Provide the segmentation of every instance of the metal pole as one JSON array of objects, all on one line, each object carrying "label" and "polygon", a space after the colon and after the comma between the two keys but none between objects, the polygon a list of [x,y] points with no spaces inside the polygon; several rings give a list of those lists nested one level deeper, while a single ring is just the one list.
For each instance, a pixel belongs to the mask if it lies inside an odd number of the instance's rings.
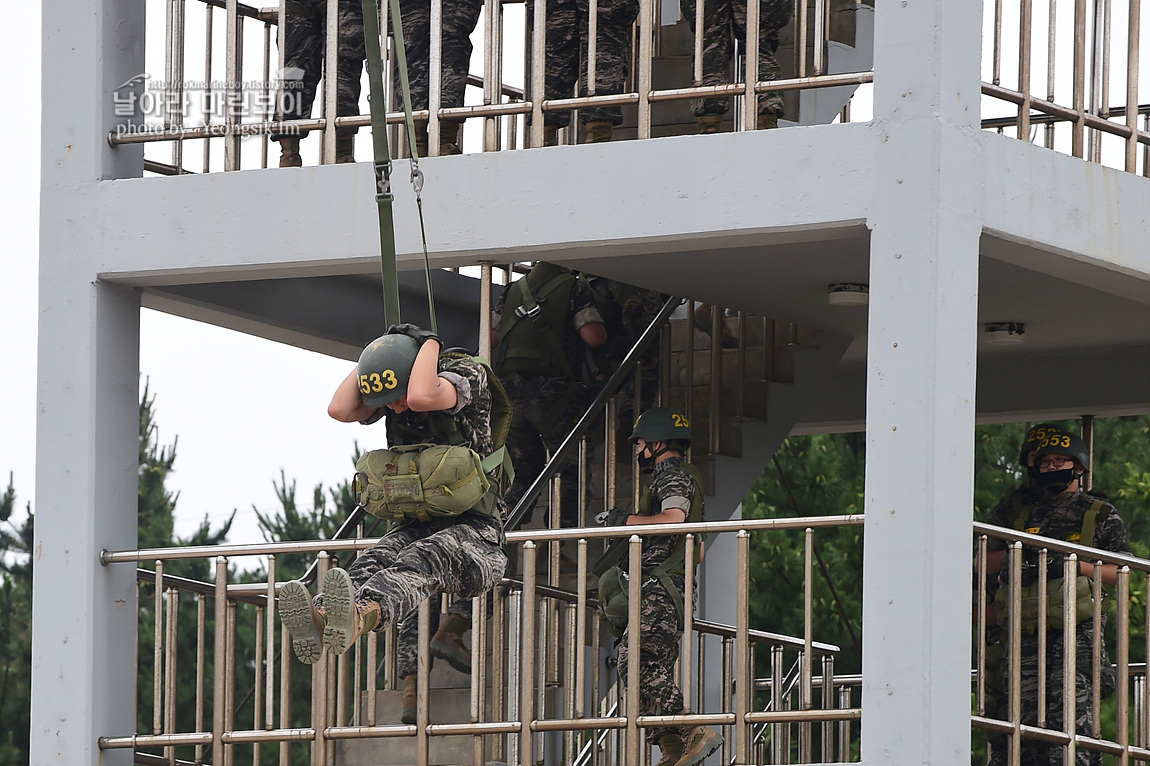
[{"label": "metal pole", "polygon": [[[276,609],[276,592],[275,588],[276,560],[275,555],[269,555],[267,566],[267,607],[265,611],[266,623],[266,700],[264,714],[264,726],[268,731],[274,728],[273,716],[275,679],[274,664]],[[254,726],[259,726],[257,706],[257,715]]]},{"label": "metal pole", "polygon": [[1072,136],[1072,156],[1082,158],[1084,154],[1085,115],[1086,111],[1085,96],[1085,74],[1086,0],[1075,0],[1073,69],[1074,67],[1073,100],[1073,108],[1077,113]]},{"label": "metal pole", "polygon": [[1030,109],[1031,99],[1030,88],[1031,66],[1031,46],[1033,13],[1032,0],[1021,0],[1019,71],[1018,89],[1022,97],[1022,103],[1018,106],[1017,136],[1020,140],[1029,141],[1030,125]]},{"label": "metal pole", "polygon": [[625,639],[627,647],[625,758],[628,763],[640,763],[640,735],[637,719],[639,712],[639,686],[641,654],[642,560],[642,538],[637,535],[630,535],[629,542],[628,588],[628,620]]},{"label": "metal pole", "polygon": [[[165,699],[165,720],[164,733],[169,734],[176,733],[176,711],[178,683],[178,658],[177,649],[179,598],[179,591],[173,588],[168,588],[168,610],[166,665],[165,674],[167,681]],[[175,766],[176,756],[174,748],[165,748],[165,755],[168,759],[170,766]]]},{"label": "metal pole", "polygon": [[428,77],[429,82],[428,99],[429,118],[428,127],[428,156],[439,156],[442,134],[442,126],[440,122],[439,110],[442,105],[442,71],[443,67],[442,44],[442,0],[431,0],[430,9],[430,41],[428,66],[429,70]]},{"label": "metal pole", "polygon": [[417,683],[416,726],[416,766],[429,766],[429,742],[427,727],[430,722],[429,709],[430,679],[429,680],[430,663],[429,644],[431,632],[430,628],[431,616],[431,599],[423,599],[418,608]]},{"label": "metal pole", "polygon": [[[1049,0],[1048,13],[1048,41],[1047,64],[1047,100],[1053,103],[1055,98],[1056,51],[1057,29],[1056,23],[1057,17],[1057,0]],[[1044,128],[1046,148],[1052,149],[1054,145],[1054,121],[1046,123]]]},{"label": "metal pole", "polygon": [[325,27],[323,97],[323,115],[325,122],[322,138],[321,164],[334,164],[336,155],[336,119],[338,115],[339,43],[340,32],[339,25],[339,2],[327,2],[325,6]]},{"label": "metal pole", "polygon": [[[484,38],[484,105],[502,103],[501,79],[498,70],[501,53],[498,34],[501,24],[501,2],[497,0],[484,0],[485,33]],[[490,152],[499,150],[499,133],[498,129],[500,118],[494,115],[484,117],[484,152]]]},{"label": "metal pole", "polygon": [[[708,434],[709,454],[714,455],[718,454],[720,446],[721,399],[723,382],[722,377],[722,340],[725,322],[724,310],[712,303],[711,310],[712,331],[710,349],[709,425]],[[757,8],[758,2],[748,4]]]},{"label": "metal pole", "polygon": [[[536,638],[535,634],[536,616],[535,574],[536,544],[528,540],[523,547],[523,583],[521,608],[522,632],[515,643],[520,647],[521,673],[521,684],[518,717],[520,723],[519,740],[519,766],[533,766],[535,762],[531,724],[534,719],[535,656]],[[535,6],[537,14],[539,6]],[[513,695],[515,687],[511,687]]]},{"label": "metal pole", "polygon": [[[216,558],[214,615],[213,680],[212,758],[213,762],[226,762],[223,741],[225,727],[226,685],[226,650],[227,636],[226,632],[227,610],[227,559],[221,556]],[[234,0],[229,0],[229,5],[234,4]]]},{"label": "metal pole", "polygon": [[652,88],[652,52],[654,33],[654,15],[652,5],[659,0],[639,0],[639,22],[638,26],[639,40],[638,105],[637,113],[638,121],[638,138],[645,139],[651,137],[651,108],[649,98]]},{"label": "metal pole", "polygon": [[226,0],[227,36],[226,43],[225,124],[229,130],[224,138],[225,150],[225,171],[232,171],[240,169],[241,163],[239,134],[235,129],[238,122],[239,105],[242,98],[240,90],[241,62],[241,49],[240,20],[237,0]]},{"label": "metal pole", "polygon": [[[1129,718],[1125,713],[1129,710],[1129,684],[1130,616],[1129,612],[1130,598],[1130,569],[1126,565],[1118,568],[1116,585],[1117,615],[1116,637],[1117,645],[1117,690],[1116,709],[1121,712],[1116,718],[1116,741],[1122,748],[1122,753],[1118,757],[1118,766],[1128,766],[1130,761],[1129,745],[1130,741]],[[1101,641],[1101,635],[1096,635],[1096,641]],[[1099,608],[1096,601],[1095,610]],[[1132,4],[1138,0],[1131,0]]]},{"label": "metal pole", "polygon": [[1140,0],[1129,0],[1127,66],[1126,78],[1127,82],[1126,105],[1125,117],[1130,134],[1126,141],[1126,155],[1125,166],[1126,172],[1136,173],[1138,140],[1137,111],[1139,78],[1140,42]]},{"label": "metal pole", "polygon": [[531,47],[530,96],[532,105],[530,139],[527,145],[531,147],[541,147],[544,143],[544,121],[542,105],[545,95],[545,65],[546,47],[545,43],[546,29],[546,0],[534,0],[531,36]]},{"label": "metal pole", "polygon": [[163,560],[155,560],[155,575],[153,615],[153,693],[152,700],[153,722],[153,734],[160,734],[162,730],[162,719],[163,707],[161,701],[163,682],[163,591]]},{"label": "metal pole", "polygon": [[[198,593],[196,598],[197,614],[196,643],[195,716],[196,731],[201,733],[204,729],[204,712],[206,652],[206,596]],[[194,757],[197,764],[203,763],[203,744],[196,744],[194,752]]]},{"label": "metal pole", "polygon": [[[213,7],[205,4],[205,46],[203,124],[208,126],[211,122],[212,110],[211,104],[213,95],[212,84],[213,18]],[[210,173],[210,159],[211,139],[204,139],[202,143],[203,149],[203,158],[202,173]],[[281,0],[280,21],[280,29],[283,30],[283,12]],[[281,46],[281,72],[282,70],[282,43]]]},{"label": "metal pole", "polygon": [[746,716],[750,709],[753,693],[751,680],[753,676],[749,637],[749,534],[745,529],[737,532],[736,599],[735,675],[736,679],[735,722],[735,763],[741,764],[750,762],[751,737],[747,735]]},{"label": "metal pole", "polygon": [[[257,607],[256,612],[253,669],[254,674],[253,687],[253,729],[259,728],[264,702],[263,698],[264,660],[263,652],[264,648],[264,632],[265,624],[263,607]],[[254,743],[253,752],[253,766],[260,766],[260,743]],[[269,671],[270,669],[270,656],[269,658]],[[273,602],[269,601],[269,605]]]},{"label": "metal pole", "polygon": [[[804,535],[804,645],[801,669],[800,704],[802,711],[809,711],[813,706],[812,691],[813,659],[813,529],[807,528]],[[800,725],[799,760],[803,763],[809,763],[811,752],[811,723],[805,722]]]},{"label": "metal pole", "polygon": [[1002,36],[1003,8],[1002,0],[995,0],[994,11],[993,48],[992,81],[993,85],[1001,85]]},{"label": "metal pole", "polygon": [[[1094,415],[1083,415],[1081,419],[1082,429],[1082,437],[1086,447],[1091,466],[1093,466],[1094,429],[1095,423]],[[1093,482],[1093,470],[1087,470],[1082,478],[1082,489],[1088,493],[1092,488]],[[1090,541],[1082,541],[1084,545],[1090,544]]]}]

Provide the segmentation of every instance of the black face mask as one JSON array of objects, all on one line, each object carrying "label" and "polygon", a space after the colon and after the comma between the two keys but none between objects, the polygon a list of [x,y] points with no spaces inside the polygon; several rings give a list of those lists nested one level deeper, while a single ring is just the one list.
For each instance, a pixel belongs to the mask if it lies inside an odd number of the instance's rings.
[{"label": "black face mask", "polygon": [[1069,468],[1041,473],[1038,474],[1037,479],[1038,485],[1043,488],[1050,494],[1057,494],[1065,491],[1077,478],[1077,474],[1074,468]]}]

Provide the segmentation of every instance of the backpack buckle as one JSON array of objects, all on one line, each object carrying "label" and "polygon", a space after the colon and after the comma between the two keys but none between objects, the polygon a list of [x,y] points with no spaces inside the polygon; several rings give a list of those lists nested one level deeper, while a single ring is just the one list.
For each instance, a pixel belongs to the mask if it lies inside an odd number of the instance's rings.
[{"label": "backpack buckle", "polygon": [[516,316],[521,318],[526,317],[533,319],[540,314],[542,309],[538,303],[535,303],[530,309],[522,305],[516,308],[515,311]]}]

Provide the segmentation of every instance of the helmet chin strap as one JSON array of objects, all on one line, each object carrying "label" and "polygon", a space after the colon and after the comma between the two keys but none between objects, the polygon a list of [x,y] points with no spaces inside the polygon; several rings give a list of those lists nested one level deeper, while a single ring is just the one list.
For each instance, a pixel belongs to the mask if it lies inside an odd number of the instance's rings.
[{"label": "helmet chin strap", "polygon": [[649,442],[645,442],[645,447],[644,452],[650,452],[650,456],[645,458],[641,453],[637,459],[639,466],[644,469],[652,469],[658,457],[668,452],[673,451],[666,441],[662,441],[663,447],[655,451]]}]

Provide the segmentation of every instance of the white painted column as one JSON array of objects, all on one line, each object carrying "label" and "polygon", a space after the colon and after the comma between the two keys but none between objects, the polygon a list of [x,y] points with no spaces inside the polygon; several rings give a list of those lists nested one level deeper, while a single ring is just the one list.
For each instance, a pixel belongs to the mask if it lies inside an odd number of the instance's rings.
[{"label": "white painted column", "polygon": [[878,142],[874,161],[867,389],[867,451],[864,583],[862,761],[869,764],[969,764],[970,557],[977,322],[977,287],[981,184],[978,139],[981,37],[981,4],[934,0],[894,0],[877,4],[875,60],[875,124]]},{"label": "white painted column", "polygon": [[103,257],[97,199],[100,179],[141,175],[142,149],[110,149],[105,136],[115,123],[112,91],[143,69],[144,0],[43,0],[43,85],[42,164],[35,568],[33,614],[31,764],[129,764],[130,751],[99,753],[97,738],[135,731],[135,654],[136,602],[133,566],[101,567],[97,556],[102,548],[134,548],[136,540],[139,294],[99,283],[96,279]]}]

